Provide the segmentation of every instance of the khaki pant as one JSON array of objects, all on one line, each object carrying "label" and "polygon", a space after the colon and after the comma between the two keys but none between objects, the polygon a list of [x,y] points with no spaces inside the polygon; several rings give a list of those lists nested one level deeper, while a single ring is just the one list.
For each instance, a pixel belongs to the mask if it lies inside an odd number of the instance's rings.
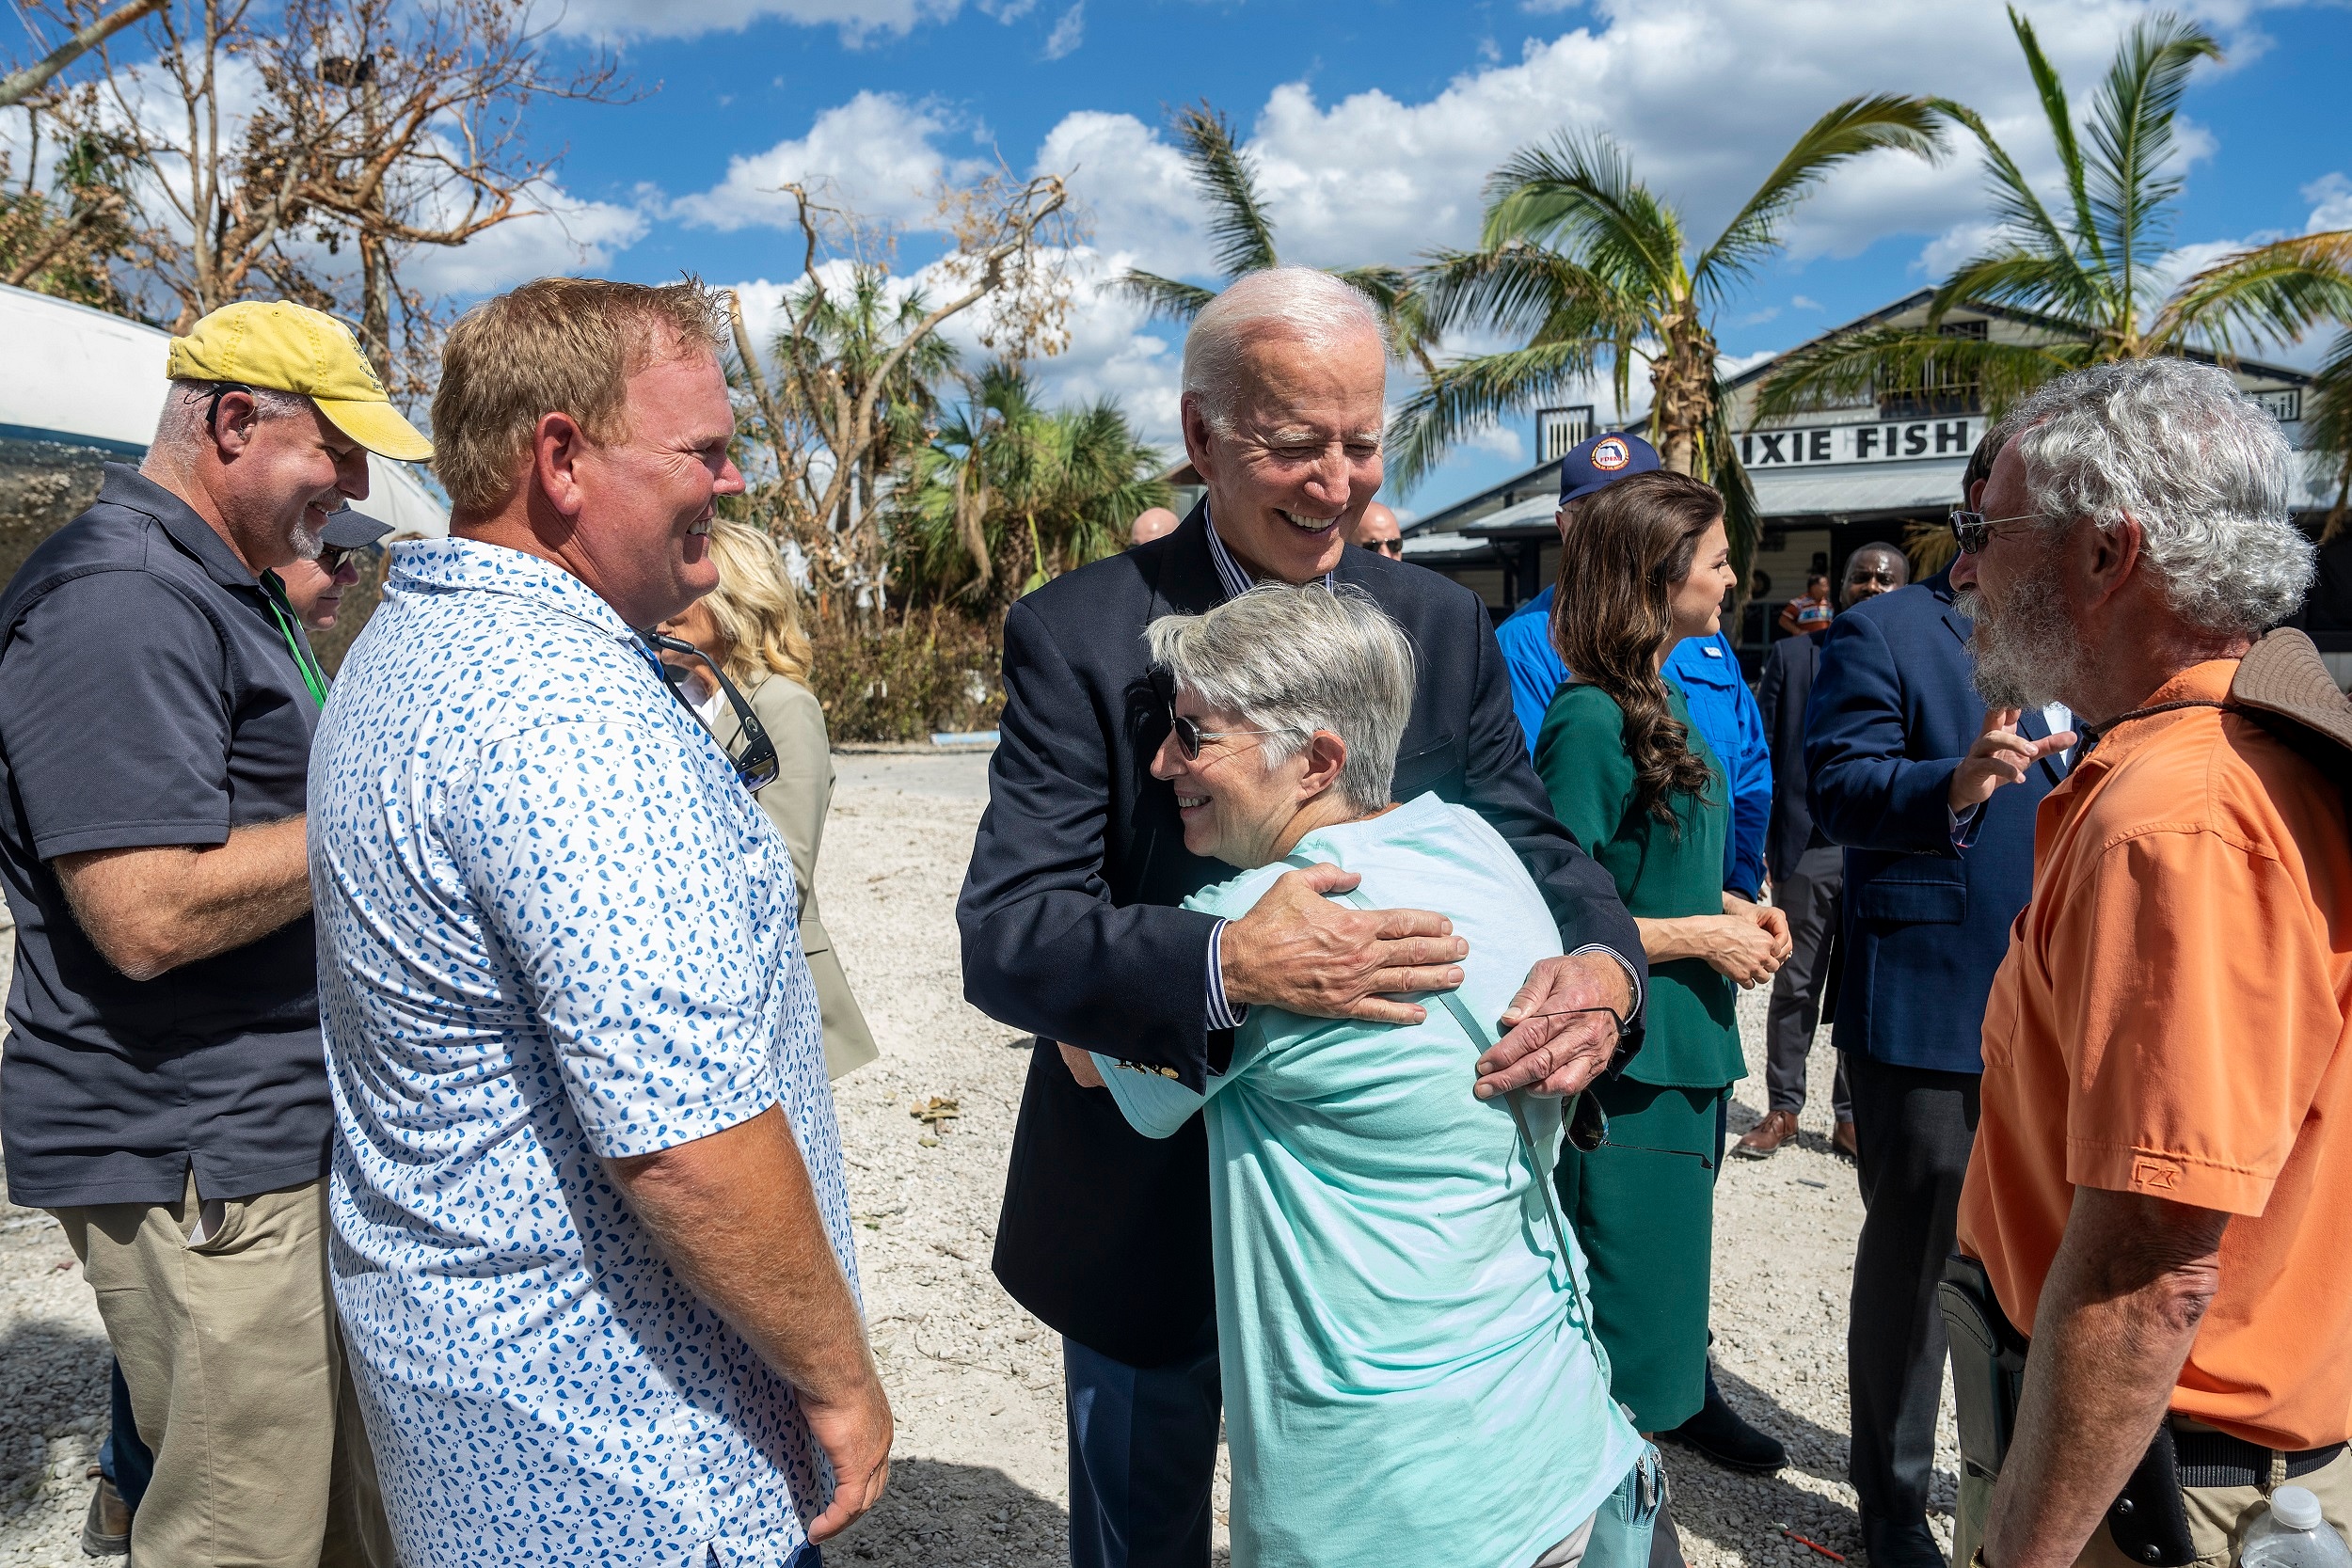
[{"label": "khaki pant", "polygon": [[[2199,1568],[2223,1568],[2234,1560],[2245,1529],[2265,1512],[2269,1486],[2184,1488],[2184,1496]],[[2352,1542],[2352,1449],[2346,1449],[2323,1468],[2283,1482],[2306,1488],[2317,1497],[2327,1521],[2338,1533]],[[1954,1568],[1965,1568],[1981,1541],[1993,1484],[1963,1465],[1955,1527]],[[2076,1560],[2076,1568],[2145,1568],[2119,1549],[2103,1519]]]},{"label": "khaki pant", "polygon": [[326,1271],[326,1181],[241,1198],[199,1202],[192,1177],[181,1202],[166,1205],[119,1204],[54,1210],[85,1269],[128,1386],[140,1437],[156,1457],[153,1480],[134,1518],[132,1550],[138,1568],[390,1568],[394,1561],[368,1443],[344,1362]]}]

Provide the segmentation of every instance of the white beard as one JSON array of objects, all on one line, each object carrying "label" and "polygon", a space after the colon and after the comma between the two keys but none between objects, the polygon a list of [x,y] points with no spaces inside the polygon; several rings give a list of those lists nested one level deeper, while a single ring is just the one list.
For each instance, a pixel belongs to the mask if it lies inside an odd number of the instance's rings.
[{"label": "white beard", "polygon": [[307,523],[309,513],[307,507],[291,530],[290,543],[298,560],[315,560],[324,548],[323,530],[313,531]]},{"label": "white beard", "polygon": [[1955,608],[1974,624],[1968,644],[1974,659],[1972,684],[1988,706],[2036,710],[2058,700],[2060,689],[2074,687],[2086,653],[2076,627],[2065,613],[2054,552],[2050,552],[2014,584],[2008,608],[1991,614],[1979,590],[1964,589],[1956,594]]}]

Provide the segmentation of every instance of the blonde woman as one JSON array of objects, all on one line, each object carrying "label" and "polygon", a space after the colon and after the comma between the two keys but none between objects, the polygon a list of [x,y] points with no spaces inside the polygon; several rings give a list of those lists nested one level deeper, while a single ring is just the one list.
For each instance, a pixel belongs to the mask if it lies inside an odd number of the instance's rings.
[{"label": "blonde woman", "polygon": [[[719,567],[718,588],[659,629],[696,647],[721,667],[748,701],[774,747],[780,764],[778,774],[755,796],[787,843],[800,896],[800,928],[803,947],[821,1002],[827,1074],[837,1079],[880,1054],[820,920],[815,891],[816,864],[834,779],[823,710],[807,683],[813,650],[799,623],[797,594],[769,536],[749,525],[720,518],[711,524],[710,546]],[[685,671],[680,685],[723,746],[734,748],[741,724],[699,665],[679,656]]]}]

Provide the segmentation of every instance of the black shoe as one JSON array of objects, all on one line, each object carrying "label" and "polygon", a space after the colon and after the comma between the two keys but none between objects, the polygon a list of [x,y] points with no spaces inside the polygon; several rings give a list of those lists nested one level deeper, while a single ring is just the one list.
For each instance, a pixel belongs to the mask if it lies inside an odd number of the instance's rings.
[{"label": "black shoe", "polygon": [[1863,1521],[1864,1547],[1869,1568],[1948,1568],[1947,1562],[1924,1519],[1897,1522],[1865,1516]]},{"label": "black shoe", "polygon": [[1710,1386],[1707,1401],[1700,1412],[1679,1427],[1659,1434],[1663,1439],[1690,1449],[1728,1468],[1748,1473],[1768,1474],[1782,1468],[1788,1462],[1787,1449],[1781,1442],[1749,1424],[1729,1407],[1719,1392]]}]

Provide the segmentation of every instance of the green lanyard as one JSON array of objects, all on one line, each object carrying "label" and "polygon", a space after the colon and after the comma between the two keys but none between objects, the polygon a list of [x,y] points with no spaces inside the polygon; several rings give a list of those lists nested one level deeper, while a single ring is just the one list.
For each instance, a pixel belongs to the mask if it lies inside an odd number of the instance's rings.
[{"label": "green lanyard", "polygon": [[327,678],[319,667],[299,634],[294,617],[285,598],[283,583],[274,571],[263,571],[259,578],[265,598],[283,639],[297,666],[311,695],[323,710],[327,700]]}]

